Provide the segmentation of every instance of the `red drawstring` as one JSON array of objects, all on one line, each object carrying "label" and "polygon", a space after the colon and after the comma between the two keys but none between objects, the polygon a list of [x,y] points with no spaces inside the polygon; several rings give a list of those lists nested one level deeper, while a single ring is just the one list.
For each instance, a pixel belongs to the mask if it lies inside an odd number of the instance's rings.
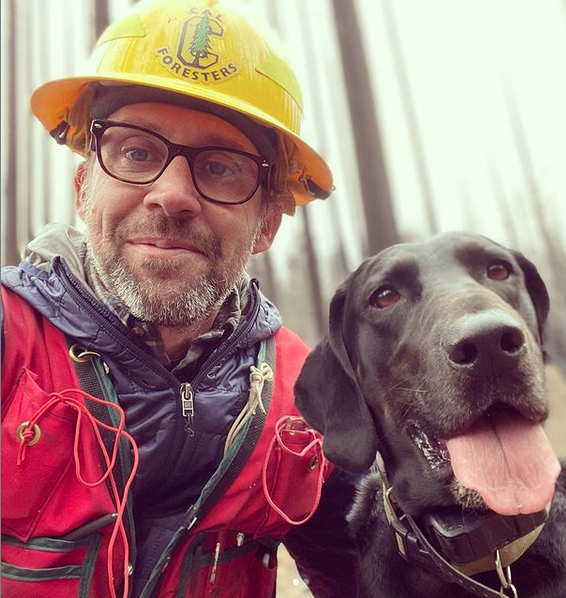
[{"label": "red drawstring", "polygon": [[[117,506],[117,517],[109,540],[107,568],[111,598],[116,598],[114,586],[113,561],[113,555],[118,533],[119,533],[124,545],[124,584],[123,597],[127,598],[129,589],[129,547],[123,519],[127,503],[127,497],[137,469],[139,460],[138,450],[134,439],[124,430],[125,420],[124,412],[120,406],[108,401],[93,396],[79,389],[68,389],[63,391],[50,393],[50,399],[36,411],[23,431],[17,457],[17,465],[22,464],[25,459],[28,443],[34,436],[34,426],[56,403],[62,403],[75,410],[77,414],[73,449],[76,477],[84,486],[93,487],[100,485],[108,478],[110,483],[114,500]],[[87,423],[90,424],[105,460],[106,470],[100,479],[89,482],[83,478],[79,451],[82,417],[87,416]],[[133,462],[130,474],[125,484],[123,496],[120,500],[120,498],[113,473],[118,454],[120,437],[125,437],[131,445],[133,453]],[[114,409],[119,415],[119,425],[115,427],[102,422],[92,415],[82,400],[82,396],[91,400]],[[101,436],[99,427],[114,433],[115,437],[113,444],[111,457],[108,453]]]},{"label": "red drawstring", "polygon": [[[288,523],[292,525],[301,525],[310,519],[318,507],[321,497],[324,480],[324,474],[328,465],[328,462],[322,451],[322,437],[314,430],[310,429],[304,430],[312,435],[313,439],[299,452],[294,451],[286,446],[281,436],[281,430],[288,429],[288,425],[298,421],[304,424],[304,419],[290,416],[284,416],[278,420],[275,426],[275,434],[271,441],[263,464],[262,481],[264,495],[269,505]],[[269,461],[276,442],[279,448],[292,455],[298,457],[303,457],[314,448],[315,458],[320,459],[321,463],[317,481],[316,494],[313,505],[309,513],[302,519],[298,521],[292,519],[279,507],[275,503],[270,494],[267,482],[267,470]]]}]

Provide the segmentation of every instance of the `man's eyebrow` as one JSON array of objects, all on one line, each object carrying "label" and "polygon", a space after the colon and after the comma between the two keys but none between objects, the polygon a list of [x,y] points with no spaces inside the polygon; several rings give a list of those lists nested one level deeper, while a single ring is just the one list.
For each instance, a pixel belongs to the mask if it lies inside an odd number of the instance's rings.
[{"label": "man's eyebrow", "polygon": [[[228,138],[218,133],[205,131],[202,138],[199,142],[198,147],[205,146],[219,146],[253,153],[253,150],[247,147],[241,142],[232,138]],[[136,118],[136,122],[132,122],[128,119],[121,119],[116,121],[126,125],[139,126],[161,135],[167,139],[169,139],[163,130],[160,124],[154,121],[150,121],[143,118]]]}]

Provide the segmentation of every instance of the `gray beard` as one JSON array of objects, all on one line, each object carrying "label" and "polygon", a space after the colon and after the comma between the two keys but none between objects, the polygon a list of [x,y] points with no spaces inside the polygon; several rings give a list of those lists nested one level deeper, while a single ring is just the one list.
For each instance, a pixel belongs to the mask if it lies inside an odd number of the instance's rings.
[{"label": "gray beard", "polygon": [[[176,260],[148,261],[142,266],[153,275],[151,279],[139,280],[135,273],[117,249],[103,247],[100,238],[96,242],[87,233],[87,245],[94,269],[105,289],[113,296],[120,300],[132,315],[140,320],[162,326],[186,328],[206,319],[220,307],[236,283],[244,276],[246,265],[252,252],[255,235],[250,239],[249,245],[233,256],[228,264],[223,259],[218,241],[209,239],[200,239],[201,246],[205,244],[211,264],[208,272],[199,279],[182,284],[172,285],[171,276],[179,268]],[[163,231],[171,227],[165,219],[155,224]],[[170,287],[166,292],[164,286]],[[147,223],[143,228],[147,230]]]},{"label": "gray beard", "polygon": [[[132,315],[138,319],[158,325],[170,327],[189,327],[195,323],[207,319],[213,311],[219,307],[227,297],[236,281],[243,275],[243,271],[239,272],[233,283],[227,280],[212,282],[208,277],[199,280],[191,286],[187,286],[178,290],[173,290],[164,297],[155,293],[153,286],[159,284],[159,274],[153,284],[141,284],[127,265],[121,259],[111,265],[107,271],[98,268],[96,257],[93,261],[102,282],[106,288],[124,304]],[[160,268],[162,273],[166,268]]]}]

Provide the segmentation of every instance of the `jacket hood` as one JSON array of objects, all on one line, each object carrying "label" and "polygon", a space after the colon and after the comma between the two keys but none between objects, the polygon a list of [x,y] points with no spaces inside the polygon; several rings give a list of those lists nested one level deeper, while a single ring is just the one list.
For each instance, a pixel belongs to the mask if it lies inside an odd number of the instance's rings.
[{"label": "jacket hood", "polygon": [[78,279],[84,282],[85,278],[84,265],[84,260],[86,253],[85,234],[71,225],[60,223],[52,223],[45,226],[41,231],[28,245],[24,254],[24,260],[28,262],[39,269],[48,270],[52,259],[57,256],[64,256],[69,268]]}]

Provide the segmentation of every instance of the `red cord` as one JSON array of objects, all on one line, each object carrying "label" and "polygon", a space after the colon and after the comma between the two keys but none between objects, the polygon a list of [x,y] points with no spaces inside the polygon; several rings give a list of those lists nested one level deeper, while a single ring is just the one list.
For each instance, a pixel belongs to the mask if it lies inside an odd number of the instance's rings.
[{"label": "red cord", "polygon": [[[113,569],[113,555],[118,533],[120,534],[124,547],[124,584],[123,597],[127,598],[129,589],[129,548],[125,527],[123,522],[129,491],[137,470],[139,461],[138,449],[134,440],[124,429],[125,421],[125,415],[123,410],[119,405],[93,396],[79,389],[69,389],[49,394],[50,399],[36,411],[23,432],[18,451],[17,460],[18,465],[22,464],[25,459],[28,443],[34,436],[33,426],[55,405],[61,402],[77,412],[73,449],[76,476],[80,483],[88,487],[100,486],[108,477],[114,500],[117,506],[117,517],[109,540],[107,570],[111,598],[116,598]],[[83,478],[79,451],[82,419],[83,415],[87,417],[87,422],[91,427],[105,460],[106,470],[100,479],[89,482]],[[133,464],[124,488],[123,498],[120,498],[113,473],[118,454],[120,437],[126,438],[132,447],[133,455]],[[115,427],[102,422],[92,415],[81,398],[86,398],[116,410],[119,416],[119,425]],[[101,436],[99,427],[115,433],[111,457],[108,453]]]}]

